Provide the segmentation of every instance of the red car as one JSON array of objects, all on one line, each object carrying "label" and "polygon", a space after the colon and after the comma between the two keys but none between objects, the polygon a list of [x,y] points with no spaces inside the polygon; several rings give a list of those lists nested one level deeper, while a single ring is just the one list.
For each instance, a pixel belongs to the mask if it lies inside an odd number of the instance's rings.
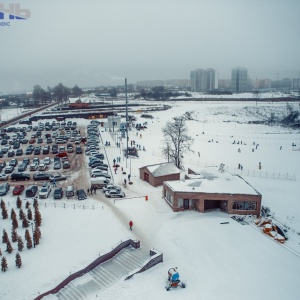
[{"label": "red car", "polygon": [[13,191],[13,195],[19,195],[24,191],[25,187],[24,185],[18,185],[14,187]]},{"label": "red car", "polygon": [[33,144],[37,141],[34,139],[30,139],[29,142],[29,144]]},{"label": "red car", "polygon": [[68,157],[68,156],[67,152],[63,151],[62,151],[57,154],[55,155],[58,157]]}]

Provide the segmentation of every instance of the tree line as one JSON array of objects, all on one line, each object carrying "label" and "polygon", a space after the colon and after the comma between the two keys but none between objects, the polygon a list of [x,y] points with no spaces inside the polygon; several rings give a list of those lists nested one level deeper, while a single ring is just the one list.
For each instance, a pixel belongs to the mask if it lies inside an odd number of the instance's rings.
[{"label": "tree line", "polygon": [[61,83],[60,83],[52,88],[48,86],[46,91],[39,85],[35,85],[33,89],[33,94],[34,106],[40,106],[45,105],[49,103],[53,100],[60,103],[67,100],[69,96],[80,97],[83,93],[82,89],[78,87],[78,85],[73,86],[75,87],[69,88],[65,86]]}]

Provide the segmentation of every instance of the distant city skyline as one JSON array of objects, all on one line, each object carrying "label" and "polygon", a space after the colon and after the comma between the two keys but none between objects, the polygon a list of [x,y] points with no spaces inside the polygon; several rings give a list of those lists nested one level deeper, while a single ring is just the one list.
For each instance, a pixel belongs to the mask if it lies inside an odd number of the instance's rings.
[{"label": "distant city skyline", "polygon": [[[96,0],[83,1],[75,0],[70,2],[57,0],[47,1],[26,0],[20,4],[23,9],[30,10],[30,17],[26,20],[10,20],[7,13],[1,14],[3,23],[10,22],[10,26],[0,26],[1,45],[0,50],[1,63],[0,82],[0,93],[23,91],[31,91],[36,83],[44,88],[56,86],[60,82],[67,86],[93,87],[103,85],[123,85],[125,76],[129,84],[145,80],[189,79],[191,70],[213,68],[216,73],[216,79],[231,79],[231,70],[237,66],[244,66],[248,71],[248,78],[257,79],[298,78],[300,73],[300,41],[299,36],[300,20],[299,16],[300,0],[227,0],[155,0],[151,1],[129,0],[100,1]],[[3,3],[4,9],[8,10],[8,3]]]}]

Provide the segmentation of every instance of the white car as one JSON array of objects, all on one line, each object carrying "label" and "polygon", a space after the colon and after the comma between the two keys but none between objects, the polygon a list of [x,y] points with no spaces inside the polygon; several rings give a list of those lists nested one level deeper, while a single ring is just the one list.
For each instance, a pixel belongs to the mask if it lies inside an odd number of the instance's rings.
[{"label": "white car", "polygon": [[50,165],[51,164],[51,160],[50,157],[45,157],[43,161],[44,164],[46,165]]},{"label": "white car", "polygon": [[112,189],[119,191],[121,191],[122,190],[120,186],[116,185],[109,184],[108,186],[107,184],[107,186],[103,188],[103,191],[104,193],[110,190],[114,190]]},{"label": "white car", "polygon": [[43,163],[42,163],[38,166],[38,170],[41,171],[45,171],[47,169],[47,165]]},{"label": "white car", "polygon": [[39,192],[39,198],[48,198],[49,195],[51,191],[51,185],[47,182],[48,183],[44,183]]},{"label": "white car", "polygon": [[110,190],[109,190],[105,192],[105,196],[109,198],[123,198],[125,197],[125,193],[123,191],[115,190],[117,189],[112,189]]},{"label": "white car", "polygon": [[8,175],[3,173],[1,174],[0,175],[0,181],[4,181],[8,180]]}]

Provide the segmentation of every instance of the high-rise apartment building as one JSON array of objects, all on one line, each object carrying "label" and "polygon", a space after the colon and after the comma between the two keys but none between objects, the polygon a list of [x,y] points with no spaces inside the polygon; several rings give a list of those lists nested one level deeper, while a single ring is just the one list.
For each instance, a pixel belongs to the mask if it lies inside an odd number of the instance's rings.
[{"label": "high-rise apartment building", "polygon": [[191,81],[191,91],[198,92],[206,92],[211,91],[215,89],[215,70],[213,69],[209,69],[205,70],[201,69],[192,70],[190,75]]},{"label": "high-rise apartment building", "polygon": [[246,68],[241,67],[237,67],[232,70],[231,79],[231,87],[233,92],[238,92],[236,93],[247,91],[248,87],[248,72]]}]

